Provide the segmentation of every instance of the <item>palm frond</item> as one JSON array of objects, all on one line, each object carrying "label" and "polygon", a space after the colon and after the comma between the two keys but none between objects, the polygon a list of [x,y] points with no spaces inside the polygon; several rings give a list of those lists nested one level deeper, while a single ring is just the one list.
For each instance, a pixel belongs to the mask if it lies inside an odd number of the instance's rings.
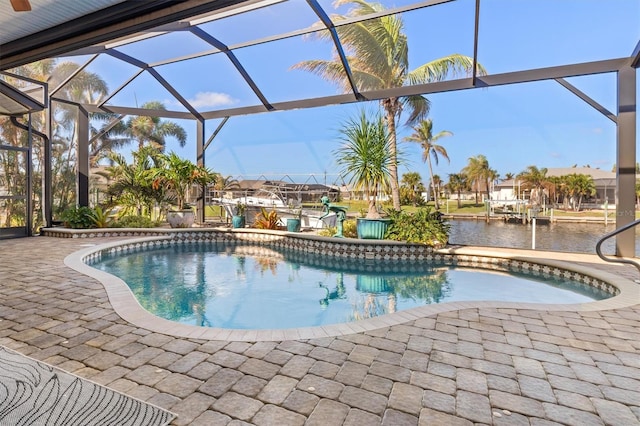
[{"label": "palm frond", "polygon": [[402,111],[409,111],[409,116],[404,125],[411,126],[425,119],[429,113],[431,104],[428,98],[421,95],[411,95],[413,96],[402,97],[400,101],[402,105]]},{"label": "palm frond", "polygon": [[[471,75],[473,68],[473,58],[459,54],[453,54],[427,63],[419,67],[408,73],[408,81],[412,84],[419,84],[443,81],[449,78],[456,78],[462,75],[466,76]],[[481,65],[478,66],[479,75],[484,75],[487,73]]]},{"label": "palm frond", "polygon": [[187,135],[185,129],[179,125],[173,122],[168,121],[164,121],[157,127],[157,131],[159,135],[163,138],[167,136],[172,136],[176,138],[180,144],[181,148],[185,146],[187,138]]},{"label": "palm frond", "polygon": [[303,70],[317,75],[326,80],[336,84],[344,93],[351,89],[341,62],[337,61],[317,60],[308,60],[292,65],[291,69]]}]

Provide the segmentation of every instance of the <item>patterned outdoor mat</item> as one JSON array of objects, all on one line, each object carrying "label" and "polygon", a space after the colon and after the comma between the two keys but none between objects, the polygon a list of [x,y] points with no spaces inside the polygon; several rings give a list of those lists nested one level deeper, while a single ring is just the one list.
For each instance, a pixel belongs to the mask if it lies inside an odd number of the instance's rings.
[{"label": "patterned outdoor mat", "polygon": [[65,426],[76,425],[80,426],[99,425],[130,425],[134,426],[145,425],[167,425],[176,415],[157,407],[143,402],[63,371],[0,346],[0,425],[56,425]]}]

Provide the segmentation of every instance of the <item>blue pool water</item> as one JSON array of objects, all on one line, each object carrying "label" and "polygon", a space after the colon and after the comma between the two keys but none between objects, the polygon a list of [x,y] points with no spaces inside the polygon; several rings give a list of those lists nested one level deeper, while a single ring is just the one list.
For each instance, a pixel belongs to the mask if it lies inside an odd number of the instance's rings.
[{"label": "blue pool water", "polygon": [[433,303],[479,300],[542,303],[580,303],[606,298],[608,294],[568,280],[519,274],[425,262],[356,261],[315,256],[307,253],[277,251],[261,247],[216,243],[202,243],[105,256],[91,266],[117,276],[127,283],[142,306],[155,315],[184,324],[235,329],[271,329],[313,326],[353,321]]}]

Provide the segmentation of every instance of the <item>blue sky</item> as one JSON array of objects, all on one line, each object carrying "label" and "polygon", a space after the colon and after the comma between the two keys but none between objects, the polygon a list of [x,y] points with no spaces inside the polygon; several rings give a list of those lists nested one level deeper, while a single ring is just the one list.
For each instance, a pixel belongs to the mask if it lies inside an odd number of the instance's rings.
[{"label": "blue sky", "polygon": [[[552,168],[589,165],[610,171],[615,161],[615,127],[613,123],[554,81],[523,84],[429,95],[434,131],[449,130],[454,136],[442,139],[452,161],[441,161],[434,171],[446,181],[449,173],[458,173],[472,155],[484,154],[500,174],[521,172],[529,165]],[[640,0],[482,0],[478,58],[490,74],[629,56],[640,38]],[[276,179],[287,175],[296,181],[318,180],[333,183],[339,174],[332,153],[339,145],[339,128],[345,119],[356,114],[363,103],[230,118],[206,152],[206,165],[223,174],[251,178],[263,175]],[[337,94],[337,89],[316,76],[289,68],[294,64],[305,59],[330,58],[331,45],[311,38],[296,38],[240,49],[234,52],[270,102]],[[410,65],[412,69],[425,62],[453,53],[473,55],[473,0],[459,0],[403,15],[410,48]],[[201,111],[255,105],[258,100],[224,55],[218,54],[156,68]],[[229,45],[309,26],[317,20],[303,0],[290,0],[285,3],[204,24],[202,28]],[[205,43],[189,34],[174,34],[123,47],[123,51],[150,62],[210,49]],[[170,110],[185,110],[150,77],[143,75],[112,100],[112,104],[140,105],[146,101],[162,100]],[[616,109],[616,80],[613,74],[568,79],[573,84],[614,113]],[[99,58],[88,69],[100,73],[114,89],[137,70],[108,58]],[[409,161],[399,172],[416,171],[428,182],[427,166],[421,162],[421,153],[416,144],[401,144]],[[169,141],[168,149],[190,158],[195,158],[195,122],[178,121],[189,132],[189,143],[181,149],[175,141]],[[381,1],[388,7],[412,4],[413,0]],[[207,137],[217,128],[219,119],[206,122]],[[399,139],[411,133],[409,128],[400,126]],[[328,12],[334,12],[330,0],[321,0]],[[365,105],[370,111],[378,108],[377,101]]]}]

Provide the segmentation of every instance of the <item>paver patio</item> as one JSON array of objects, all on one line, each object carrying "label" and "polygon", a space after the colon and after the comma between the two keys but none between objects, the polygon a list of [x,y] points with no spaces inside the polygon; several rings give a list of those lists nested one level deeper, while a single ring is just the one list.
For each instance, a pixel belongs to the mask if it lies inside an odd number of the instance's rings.
[{"label": "paver patio", "polygon": [[[320,339],[274,342],[213,341],[178,338],[148,331],[126,322],[113,311],[102,284],[65,266],[63,260],[68,254],[92,244],[114,240],[106,237],[89,240],[38,237],[0,241],[0,344],[24,354],[177,413],[176,425],[407,425],[464,425],[483,424],[506,425],[640,425],[640,302],[629,308],[593,312],[545,311],[526,309],[471,308],[444,313],[368,332]],[[633,267],[604,264],[594,256],[579,255],[579,261],[631,279],[639,278]]]}]

